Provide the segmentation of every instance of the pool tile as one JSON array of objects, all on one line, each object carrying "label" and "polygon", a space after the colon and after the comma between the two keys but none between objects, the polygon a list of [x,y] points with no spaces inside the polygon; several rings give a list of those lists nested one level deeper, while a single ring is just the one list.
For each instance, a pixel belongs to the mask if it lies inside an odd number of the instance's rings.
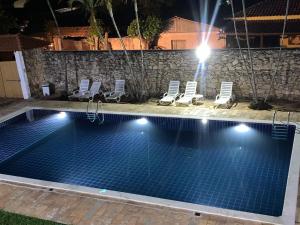
[{"label": "pool tile", "polygon": [[[15,132],[13,136],[26,136],[26,138],[16,141],[18,147],[10,148],[18,152],[20,147],[23,153],[3,162],[0,166],[0,171],[9,174],[47,180],[139,194],[244,211],[274,215],[280,215],[281,211],[280,201],[284,198],[285,186],[290,152],[284,153],[279,150],[284,144],[269,139],[263,144],[271,144],[270,149],[263,149],[258,142],[252,142],[253,148],[257,148],[256,152],[248,148],[246,138],[242,143],[237,139],[233,139],[219,131],[233,128],[238,122],[220,121],[210,121],[206,128],[201,124],[199,120],[155,117],[146,117],[158,133],[130,124],[134,124],[138,116],[126,116],[110,114],[105,115],[107,123],[101,126],[89,123],[85,118],[85,113],[67,113],[69,118],[68,122],[59,123],[57,119],[53,120],[58,111],[40,110],[34,110],[35,121],[31,122],[26,121],[19,126],[25,126],[20,129],[13,123],[6,124],[4,128],[9,128]],[[257,131],[260,136],[272,134],[270,125],[253,123],[247,125]],[[225,146],[221,146],[216,143],[206,143],[205,140],[223,138]],[[31,128],[31,124],[34,132],[24,133],[27,127]],[[270,154],[273,148],[276,149],[276,154]],[[230,149],[233,145],[242,149]],[[222,151],[229,151],[229,154],[222,154]],[[292,126],[288,135],[292,136]],[[173,141],[176,136],[176,149]],[[15,144],[12,137],[10,143]],[[278,157],[285,160],[278,161]],[[90,164],[91,160],[97,163]],[[275,183],[276,190],[272,189]],[[32,140],[36,145],[31,145]],[[274,195],[279,197],[274,200]]]}]

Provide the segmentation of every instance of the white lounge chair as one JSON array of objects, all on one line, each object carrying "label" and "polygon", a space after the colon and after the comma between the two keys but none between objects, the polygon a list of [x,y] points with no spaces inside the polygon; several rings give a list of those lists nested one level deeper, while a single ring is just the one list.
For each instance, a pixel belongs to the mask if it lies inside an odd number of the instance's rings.
[{"label": "white lounge chair", "polygon": [[78,98],[83,99],[88,99],[92,98],[93,99],[95,95],[99,94],[101,85],[101,82],[97,81],[94,81],[90,89],[83,94],[83,95]]},{"label": "white lounge chair", "polygon": [[168,91],[169,92],[165,93],[163,97],[159,102],[160,105],[169,105],[175,102],[176,99],[179,95],[179,89],[180,81],[170,81]]},{"label": "white lounge chair", "polygon": [[121,97],[125,95],[125,80],[116,80],[115,83],[115,90],[111,92],[108,92],[104,93],[105,100],[108,101],[113,101],[120,102],[121,98]]},{"label": "white lounge chair", "polygon": [[89,87],[89,82],[91,82],[87,79],[82,79],[84,80],[81,80],[79,88],[79,90],[74,91],[72,95],[69,96],[69,98],[79,98],[85,94],[87,91],[88,93]]},{"label": "white lounge chair", "polygon": [[188,81],[186,85],[185,93],[180,95],[179,100],[176,101],[176,105],[177,104],[189,105],[192,104],[193,98],[194,98],[196,94],[197,82],[195,81]]},{"label": "white lounge chair", "polygon": [[221,86],[220,94],[217,95],[214,104],[215,102],[216,107],[220,106],[221,105],[226,105],[232,101],[233,101],[233,93],[232,95],[233,82],[223,82],[222,81]]}]

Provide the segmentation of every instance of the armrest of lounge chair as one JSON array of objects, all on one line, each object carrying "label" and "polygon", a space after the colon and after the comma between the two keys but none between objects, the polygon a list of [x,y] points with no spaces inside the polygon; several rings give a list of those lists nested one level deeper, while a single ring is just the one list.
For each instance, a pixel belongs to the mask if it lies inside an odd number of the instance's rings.
[{"label": "armrest of lounge chair", "polygon": [[110,96],[115,92],[109,91],[111,92],[103,92],[103,94],[105,98]]},{"label": "armrest of lounge chair", "polygon": [[215,99],[216,100],[218,100],[220,97],[220,95],[218,94]]},{"label": "armrest of lounge chair", "polygon": [[233,94],[231,95],[231,99],[234,103],[236,99],[236,96]]},{"label": "armrest of lounge chair", "polygon": [[169,94],[167,92],[163,94],[163,97],[165,97]]},{"label": "armrest of lounge chair", "polygon": [[179,99],[183,97],[184,97],[184,93],[182,93],[179,95]]},{"label": "armrest of lounge chair", "polygon": [[79,93],[79,89],[74,89],[76,90],[73,90],[72,94],[75,95]]}]

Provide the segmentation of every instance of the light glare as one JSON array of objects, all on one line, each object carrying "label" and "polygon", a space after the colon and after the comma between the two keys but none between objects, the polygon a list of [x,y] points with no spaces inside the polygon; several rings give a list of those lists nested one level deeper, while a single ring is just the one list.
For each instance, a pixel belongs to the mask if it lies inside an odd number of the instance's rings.
[{"label": "light glare", "polygon": [[204,125],[208,123],[208,120],[205,118],[204,117],[201,121],[203,125],[204,123]]},{"label": "light glare", "polygon": [[62,119],[66,117],[67,116],[66,112],[61,112],[58,114],[58,118]]},{"label": "light glare", "polygon": [[141,125],[144,125],[148,123],[148,120],[145,118],[141,118],[137,120],[137,123]]},{"label": "light glare", "polygon": [[251,129],[246,125],[244,124],[240,124],[236,126],[235,129],[237,131],[242,133],[247,132]]},{"label": "light glare", "polygon": [[210,57],[211,53],[211,49],[206,43],[202,43],[201,45],[197,47],[196,51],[196,55],[199,60],[200,63],[203,63]]}]

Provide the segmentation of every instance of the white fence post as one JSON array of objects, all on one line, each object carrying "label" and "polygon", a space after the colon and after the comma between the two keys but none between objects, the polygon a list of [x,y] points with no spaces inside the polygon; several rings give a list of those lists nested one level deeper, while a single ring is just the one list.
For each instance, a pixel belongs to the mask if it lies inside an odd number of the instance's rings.
[{"label": "white fence post", "polygon": [[23,56],[22,51],[16,51],[14,52],[17,68],[20,80],[22,92],[23,94],[23,98],[25,99],[29,99],[31,96],[29,84],[26,71],[24,60]]}]

